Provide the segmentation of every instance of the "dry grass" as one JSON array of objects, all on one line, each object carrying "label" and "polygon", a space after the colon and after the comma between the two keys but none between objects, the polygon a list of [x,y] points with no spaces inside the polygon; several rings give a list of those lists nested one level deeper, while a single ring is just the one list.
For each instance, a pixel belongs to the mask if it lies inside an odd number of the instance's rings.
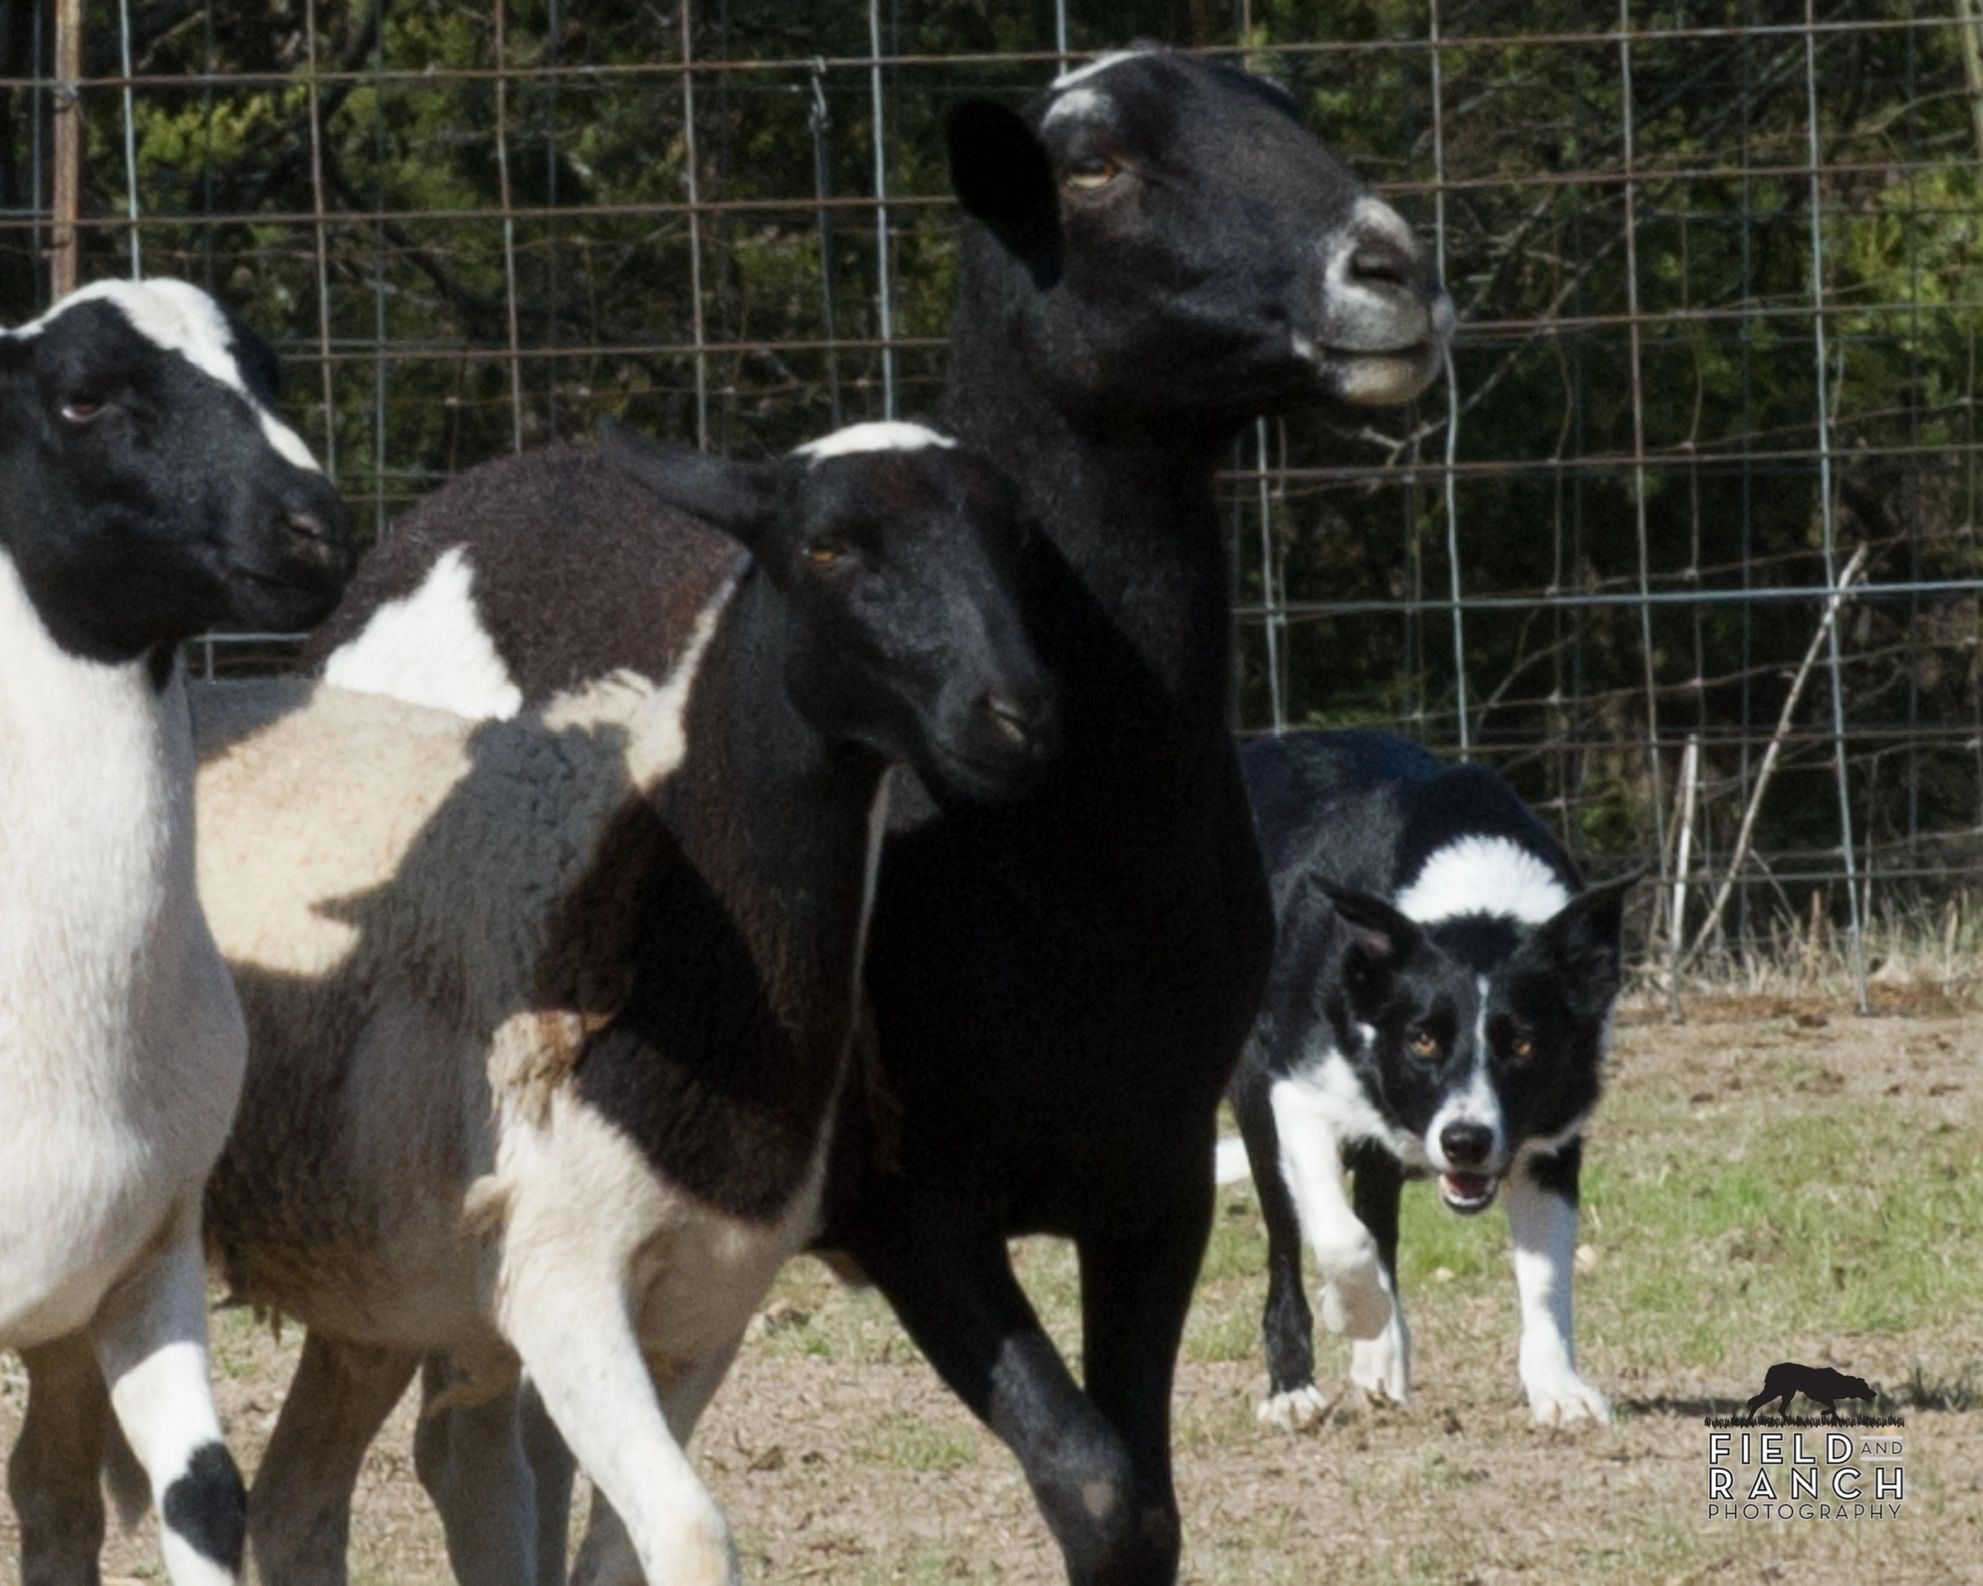
[{"label": "dry grass", "polygon": [[[1884,901],[1864,922],[1864,945],[1871,1005],[1878,1012],[1917,1013],[1973,1011],[1983,1007],[1983,897],[1964,893],[1935,906],[1896,907]],[[1680,999],[1684,1009],[1729,1013],[1781,1001],[1850,1005],[1856,998],[1855,970],[1847,933],[1824,911],[1820,894],[1812,892],[1809,912],[1801,917],[1786,906],[1771,916],[1765,939],[1740,959],[1720,948],[1689,963],[1680,976]],[[1667,964],[1663,944],[1650,952],[1637,977],[1635,996],[1647,1006],[1666,1007]]]},{"label": "dry grass", "polygon": [[[1595,1137],[1586,1234],[1594,1263],[1579,1285],[1584,1368],[1619,1401],[1618,1426],[1571,1435],[1530,1429],[1515,1386],[1513,1298],[1501,1217],[1461,1223],[1417,1191],[1407,1197],[1404,1280],[1417,1341],[1418,1396],[1408,1411],[1346,1412],[1315,1436],[1293,1439],[1254,1428],[1263,1245],[1251,1192],[1227,1191],[1184,1351],[1176,1418],[1192,1582],[1273,1586],[1353,1577],[1360,1584],[1630,1581],[1876,1582],[1936,1586],[1983,1579],[1983,1274],[1973,1243],[1983,1215],[1983,1027],[1954,1016],[1856,1019],[1771,989],[1753,994],[1742,1021],[1629,1022],[1617,1039],[1614,1083]],[[1011,1459],[937,1385],[877,1298],[839,1288],[814,1262],[799,1262],[781,1282],[779,1323],[748,1349],[697,1439],[700,1463],[735,1524],[753,1581],[1047,1583],[1060,1579],[1054,1554]],[[1901,1519],[1840,1524],[1707,1522],[1703,1414],[1745,1398],[1777,1359],[1835,1363],[1905,1394],[1908,1493]],[[446,1578],[437,1532],[409,1469],[410,1411],[405,1406],[372,1456],[361,1496],[353,1563],[359,1582],[436,1586]],[[231,1314],[216,1323],[224,1408],[237,1448],[251,1463],[266,1436],[294,1350]],[[1018,1253],[1029,1284],[1065,1343],[1075,1349],[1072,1261],[1060,1247],[1034,1243]],[[127,1579],[159,1579],[149,1539],[117,1539],[109,1563]],[[0,1435],[11,1439],[22,1402],[12,1363],[0,1383]],[[0,1510],[0,1582],[13,1582],[11,1520]]]}]

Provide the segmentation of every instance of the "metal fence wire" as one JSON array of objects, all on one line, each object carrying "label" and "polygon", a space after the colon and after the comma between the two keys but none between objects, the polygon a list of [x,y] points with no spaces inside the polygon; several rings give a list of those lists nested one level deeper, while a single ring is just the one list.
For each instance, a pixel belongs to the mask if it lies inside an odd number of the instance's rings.
[{"label": "metal fence wire", "polygon": [[[1252,428],[1226,476],[1242,663],[1234,687],[1243,727],[1384,723],[1499,767],[1599,870],[1640,864],[1657,874],[1634,930],[1653,980],[1817,957],[1854,971],[1860,1005],[1923,956],[1975,961],[1983,874],[1983,550],[1979,550],[1978,336],[1983,327],[1983,35],[1976,0],[1682,0],[1608,8],[1533,0],[1094,3],[602,4],[595,0],[0,0],[0,315],[32,313],[61,278],[143,270],[201,279],[278,337],[292,372],[287,401],[376,530],[451,474],[503,451],[587,432],[602,413],[736,454],[766,454],[843,422],[935,407],[956,237],[939,127],[949,107],[976,94],[1022,101],[1067,61],[1142,35],[1186,41],[1281,80],[1312,125],[1415,220],[1435,247],[1463,318],[1449,381],[1398,415],[1297,414]],[[268,664],[268,641],[217,638],[206,664]]]}]

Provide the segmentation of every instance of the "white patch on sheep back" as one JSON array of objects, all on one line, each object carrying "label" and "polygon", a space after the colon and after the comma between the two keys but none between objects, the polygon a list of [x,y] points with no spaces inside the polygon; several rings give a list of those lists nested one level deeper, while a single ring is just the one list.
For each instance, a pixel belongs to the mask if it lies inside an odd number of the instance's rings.
[{"label": "white patch on sheep back", "polygon": [[650,793],[681,765],[689,752],[685,715],[701,662],[737,590],[737,579],[731,576],[717,587],[696,617],[686,644],[666,679],[658,684],[626,668],[556,697],[540,713],[547,727],[584,726],[641,716],[641,728],[628,749],[628,767],[635,785]]},{"label": "white patch on sheep back", "polygon": [[1504,837],[1473,835],[1448,844],[1433,852],[1396,900],[1399,911],[1416,922],[1431,923],[1470,913],[1501,915],[1532,925],[1545,923],[1570,902],[1569,894],[1553,870],[1530,850]]},{"label": "white patch on sheep back", "polygon": [[905,421],[871,421],[848,426],[794,449],[792,456],[804,458],[813,466],[835,457],[882,451],[917,451],[932,447],[948,449],[957,446],[955,440],[923,425]]},{"label": "white patch on sheep back", "polygon": [[1050,88],[1057,91],[1071,88],[1124,62],[1143,58],[1157,52],[1146,50],[1127,50],[1109,52],[1079,67],[1063,72],[1052,81]]},{"label": "white patch on sheep back", "polygon": [[447,549],[413,594],[381,605],[358,635],[334,651],[324,670],[325,681],[333,686],[391,697],[475,719],[506,719],[521,712],[524,697],[483,625],[473,592],[474,569],[463,546]]},{"label": "white patch on sheep back", "polygon": [[248,401],[271,448],[292,465],[310,472],[322,472],[307,443],[263,406],[249,388],[233,352],[233,335],[220,306],[203,290],[180,280],[162,278],[143,281],[109,280],[93,283],[63,298],[44,315],[13,333],[24,338],[39,334],[49,322],[75,305],[100,301],[114,305],[137,332],[163,351],[174,352]]}]

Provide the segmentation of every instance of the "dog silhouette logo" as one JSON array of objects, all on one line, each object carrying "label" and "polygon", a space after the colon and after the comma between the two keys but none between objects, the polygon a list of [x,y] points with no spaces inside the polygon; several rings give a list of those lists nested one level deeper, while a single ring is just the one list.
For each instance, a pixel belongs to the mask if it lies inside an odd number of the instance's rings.
[{"label": "dog silhouette logo", "polygon": [[1752,1422],[1760,1408],[1772,1399],[1780,1399],[1777,1410],[1778,1417],[1787,1417],[1792,1399],[1801,1391],[1809,1401],[1822,1405],[1831,1419],[1839,1419],[1836,1404],[1839,1399],[1876,1400],[1879,1390],[1859,1377],[1848,1375],[1827,1367],[1813,1367],[1787,1362],[1772,1366],[1767,1371],[1762,1391],[1748,1401],[1747,1410]]}]

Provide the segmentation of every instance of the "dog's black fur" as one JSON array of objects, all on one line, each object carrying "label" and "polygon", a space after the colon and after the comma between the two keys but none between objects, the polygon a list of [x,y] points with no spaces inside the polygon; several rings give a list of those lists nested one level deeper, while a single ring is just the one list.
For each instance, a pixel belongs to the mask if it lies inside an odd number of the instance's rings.
[{"label": "dog's black fur", "polygon": [[[1379,732],[1314,732],[1249,743],[1241,757],[1270,873],[1280,934],[1275,970],[1232,1094],[1269,1229],[1271,1277],[1264,1324],[1272,1393],[1262,1419],[1306,1425],[1325,1405],[1313,1385],[1312,1319],[1300,1278],[1304,1234],[1322,1266],[1324,1322],[1359,1339],[1351,1376],[1374,1397],[1405,1397],[1408,1340],[1395,1298],[1398,1209],[1403,1178],[1435,1173],[1445,1205],[1462,1215],[1484,1211],[1507,1181],[1517,1234],[1551,1270],[1524,1280],[1523,1377],[1539,1419],[1604,1418],[1605,1404],[1571,1367],[1568,1289],[1584,1126],[1599,1096],[1601,1062],[1620,973],[1620,906],[1629,880],[1586,891],[1572,858],[1503,781],[1482,767],[1452,766],[1407,741]],[[1341,1199],[1341,1167],[1354,1168],[1353,1208]]]}]

